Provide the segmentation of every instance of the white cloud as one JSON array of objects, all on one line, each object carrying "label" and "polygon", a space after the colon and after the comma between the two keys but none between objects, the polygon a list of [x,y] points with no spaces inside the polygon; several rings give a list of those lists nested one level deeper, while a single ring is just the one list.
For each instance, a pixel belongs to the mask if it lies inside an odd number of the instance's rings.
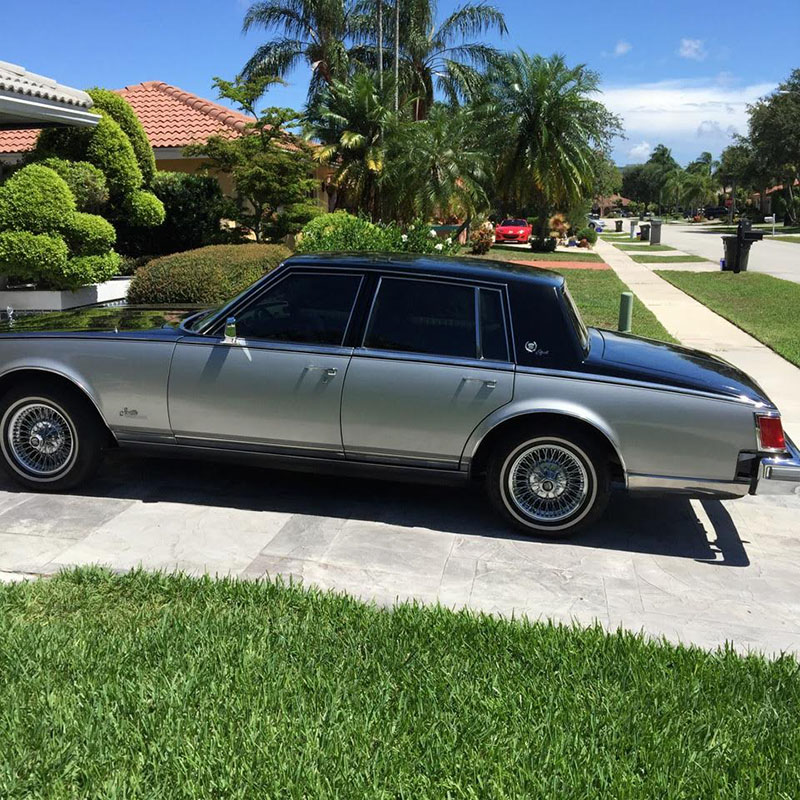
[{"label": "white cloud", "polygon": [[678,51],[678,55],[683,58],[692,60],[701,61],[705,59],[707,55],[703,40],[699,39],[681,38],[680,45]]},{"label": "white cloud", "polygon": [[638,163],[646,161],[653,149],[650,143],[646,141],[642,141],[635,145],[628,150],[628,155],[632,163]]},{"label": "white cloud", "polygon": [[616,45],[614,49],[614,56],[619,57],[627,54],[632,48],[632,44],[628,42],[623,40],[619,40]]}]

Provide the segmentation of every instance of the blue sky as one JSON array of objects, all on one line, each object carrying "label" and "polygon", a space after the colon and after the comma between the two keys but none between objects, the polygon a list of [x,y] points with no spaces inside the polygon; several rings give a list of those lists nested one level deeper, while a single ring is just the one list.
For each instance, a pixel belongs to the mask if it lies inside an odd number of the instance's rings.
[{"label": "blue sky", "polygon": [[[570,63],[586,63],[602,75],[605,103],[624,118],[627,139],[616,142],[614,154],[618,164],[645,160],[650,149],[660,141],[671,147],[677,159],[684,163],[706,149],[717,155],[736,131],[745,131],[747,104],[770,90],[795,67],[800,67],[800,0],[773,0],[762,4],[733,0],[723,3],[677,0],[662,4],[574,2],[561,6],[529,0],[494,0],[505,13],[512,32],[496,45],[546,54],[562,52]],[[13,24],[6,13],[0,28],[0,58],[77,87],[96,85],[114,88],[147,80],[162,80],[214,100],[212,76],[234,77],[265,33],[241,34],[241,22],[247,3],[242,0],[138,0],[134,3],[94,0],[42,0],[28,7],[20,24]],[[269,93],[268,104],[302,107],[309,69],[305,67],[288,77],[291,85]],[[452,0],[440,0],[440,17],[457,6]]]}]

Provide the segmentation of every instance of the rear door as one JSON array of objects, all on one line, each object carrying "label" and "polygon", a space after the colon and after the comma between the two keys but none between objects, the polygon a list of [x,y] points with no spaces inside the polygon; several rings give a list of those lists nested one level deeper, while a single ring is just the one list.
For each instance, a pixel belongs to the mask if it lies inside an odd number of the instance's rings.
[{"label": "rear door", "polygon": [[379,281],[360,346],[356,347],[347,373],[342,400],[342,433],[346,458],[442,468],[457,468],[470,433],[486,416],[512,399],[514,378],[506,326],[506,302],[503,288],[436,279],[411,278],[384,275]]}]

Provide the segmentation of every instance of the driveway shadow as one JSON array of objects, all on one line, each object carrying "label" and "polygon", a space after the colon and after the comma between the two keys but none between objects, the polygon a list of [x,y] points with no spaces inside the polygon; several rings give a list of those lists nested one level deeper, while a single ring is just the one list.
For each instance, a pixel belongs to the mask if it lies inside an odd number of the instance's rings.
[{"label": "driveway shadow", "polygon": [[[225,463],[149,458],[114,451],[107,456],[98,478],[71,493],[75,497],[132,499],[147,503],[174,503],[254,511],[269,511],[377,522],[392,526],[426,529],[461,535],[523,541],[530,538],[508,527],[494,512],[483,492],[476,486],[461,488],[317,475]],[[688,499],[677,497],[640,497],[615,492],[603,518],[595,526],[571,538],[545,542],[550,546],[576,546],[689,558],[717,565],[746,567],[750,562],[733,520],[719,501],[701,501],[708,521],[700,521]],[[5,475],[0,474],[0,491],[19,492],[23,491]]]}]

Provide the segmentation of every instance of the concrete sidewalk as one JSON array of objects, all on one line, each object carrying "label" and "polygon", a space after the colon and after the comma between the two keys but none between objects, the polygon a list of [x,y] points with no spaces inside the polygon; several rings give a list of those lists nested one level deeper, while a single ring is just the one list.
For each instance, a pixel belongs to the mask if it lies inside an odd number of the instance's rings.
[{"label": "concrete sidewalk", "polygon": [[658,276],[653,270],[660,268],[660,264],[638,264],[623,252],[600,238],[595,249],[645,305],[650,309],[669,332],[684,345],[714,353],[740,368],[756,380],[781,410],[785,428],[796,442],[800,440],[800,370],[754,338]]}]

